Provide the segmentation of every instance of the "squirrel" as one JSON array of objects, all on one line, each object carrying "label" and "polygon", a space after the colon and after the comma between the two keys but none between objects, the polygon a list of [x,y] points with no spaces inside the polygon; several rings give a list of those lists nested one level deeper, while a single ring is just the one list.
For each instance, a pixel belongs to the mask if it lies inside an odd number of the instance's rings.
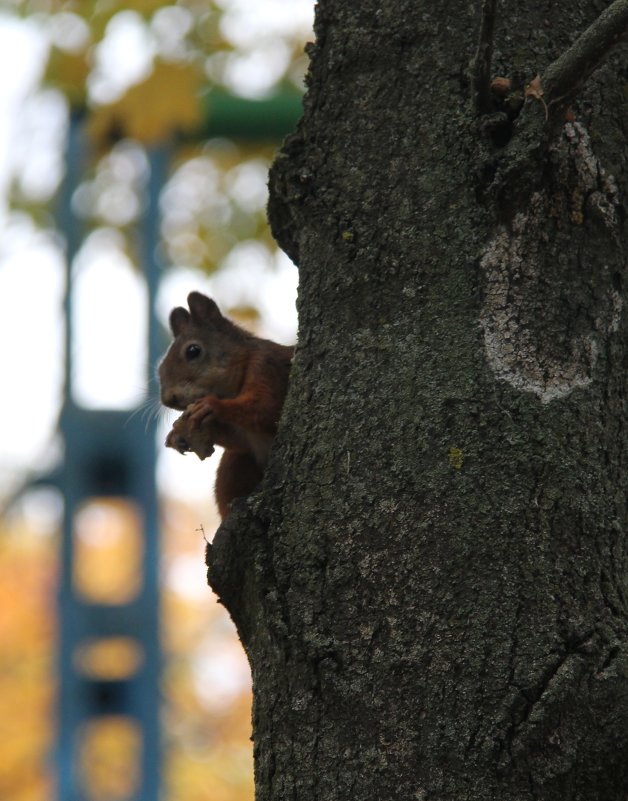
[{"label": "squirrel", "polygon": [[169,322],[174,339],[159,366],[161,400],[164,405],[184,412],[175,422],[164,443],[182,453],[195,452],[202,460],[212,454],[215,444],[225,449],[216,474],[215,495],[220,515],[224,519],[234,498],[249,495],[260,482],[277,428],[287,390],[294,349],[253,335],[223,316],[214,300],[198,292],[191,292],[187,299],[189,309],[177,307],[170,313]]}]

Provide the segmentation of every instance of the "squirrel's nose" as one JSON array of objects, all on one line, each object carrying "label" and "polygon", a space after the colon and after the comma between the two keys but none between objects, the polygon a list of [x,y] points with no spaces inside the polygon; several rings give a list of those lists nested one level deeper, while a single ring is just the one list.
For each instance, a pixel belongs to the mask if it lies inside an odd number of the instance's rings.
[{"label": "squirrel's nose", "polygon": [[174,391],[162,390],[161,397],[162,404],[170,408],[178,409],[182,409],[184,408],[178,395]]}]

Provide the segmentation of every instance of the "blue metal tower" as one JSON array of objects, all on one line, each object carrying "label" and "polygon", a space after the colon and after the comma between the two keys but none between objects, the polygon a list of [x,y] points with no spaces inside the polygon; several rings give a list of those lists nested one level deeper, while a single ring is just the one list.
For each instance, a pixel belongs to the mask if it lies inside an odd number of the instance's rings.
[{"label": "blue metal tower", "polygon": [[[86,152],[79,118],[71,120],[66,175],[59,203],[59,229],[65,233],[67,246],[66,341],[66,381],[60,426],[66,450],[59,480],[64,499],[59,608],[58,801],[88,801],[92,797],[80,761],[81,749],[92,724],[107,719],[123,720],[135,733],[138,746],[131,773],[129,801],[158,801],[160,779],[159,690],[160,661],[158,567],[159,540],[158,509],[155,476],[155,424],[130,411],[84,409],[75,402],[72,391],[72,264],[81,240],[81,224],[72,211],[72,196],[81,178]],[[100,503],[118,502],[138,511],[135,519],[142,551],[135,593],[121,602],[93,601],[77,581],[77,520],[82,510],[97,498]],[[158,332],[153,310],[157,283],[155,254],[158,238],[158,198],[166,163],[166,152],[156,151],[149,156],[151,170],[141,233],[143,248],[143,273],[148,291],[148,368],[151,372],[159,356]],[[96,670],[88,654],[99,654],[98,648],[120,645],[134,657],[125,666]]]}]

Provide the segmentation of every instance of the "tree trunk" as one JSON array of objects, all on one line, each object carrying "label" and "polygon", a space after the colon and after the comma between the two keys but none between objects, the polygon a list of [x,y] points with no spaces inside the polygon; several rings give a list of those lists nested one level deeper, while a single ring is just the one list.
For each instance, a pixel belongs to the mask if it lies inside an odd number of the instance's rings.
[{"label": "tree trunk", "polygon": [[[365,799],[515,801],[625,801],[628,790],[627,431],[626,255],[628,74],[626,44],[620,44],[576,93],[553,90],[551,66],[606,7],[597,0],[549,4],[503,0],[495,23],[491,68],[479,43],[480,2],[443,5],[413,0],[320,0],[303,120],[280,152],[271,174],[270,218],[277,240],[300,267],[299,342],[281,428],[261,493],[236,506],[208,551],[209,577],[237,624],[253,673],[257,801]],[[512,79],[506,94],[491,94],[486,81],[493,75]],[[491,28],[490,1],[483,21]]]}]

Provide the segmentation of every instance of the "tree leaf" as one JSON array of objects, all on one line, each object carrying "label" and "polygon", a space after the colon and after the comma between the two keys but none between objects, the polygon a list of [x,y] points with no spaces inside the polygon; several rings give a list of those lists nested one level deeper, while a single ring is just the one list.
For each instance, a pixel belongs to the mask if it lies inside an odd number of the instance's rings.
[{"label": "tree leaf", "polygon": [[166,139],[176,131],[192,131],[201,124],[201,111],[198,95],[205,79],[200,70],[193,64],[183,65],[156,61],[153,71],[145,81],[130,88],[121,99],[110,105],[95,109],[91,115],[88,125],[89,133],[100,145],[112,136],[127,136],[147,144],[152,144]]},{"label": "tree leaf", "polygon": [[86,80],[91,68],[87,62],[86,52],[74,53],[52,47],[45,74],[45,82],[54,85],[66,96],[72,105],[83,105],[85,100],[85,90]]},{"label": "tree leaf", "polygon": [[548,119],[548,110],[546,102],[543,98],[544,92],[541,81],[541,77],[538,74],[530,83],[526,85],[524,92],[525,98],[530,97],[541,102],[543,105],[545,112],[545,118]]}]

